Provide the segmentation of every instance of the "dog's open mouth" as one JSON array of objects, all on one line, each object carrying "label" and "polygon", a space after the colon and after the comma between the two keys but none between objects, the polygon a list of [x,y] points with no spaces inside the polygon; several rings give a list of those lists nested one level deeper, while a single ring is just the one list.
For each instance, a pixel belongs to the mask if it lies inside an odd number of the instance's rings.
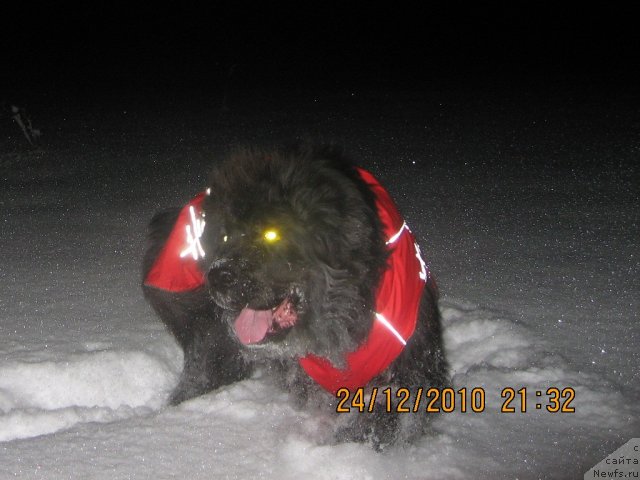
[{"label": "dog's open mouth", "polygon": [[265,310],[255,310],[245,306],[233,323],[233,327],[240,342],[246,345],[261,343],[268,335],[276,333],[294,326],[298,319],[298,314],[291,298],[287,297],[277,306],[271,309]]}]

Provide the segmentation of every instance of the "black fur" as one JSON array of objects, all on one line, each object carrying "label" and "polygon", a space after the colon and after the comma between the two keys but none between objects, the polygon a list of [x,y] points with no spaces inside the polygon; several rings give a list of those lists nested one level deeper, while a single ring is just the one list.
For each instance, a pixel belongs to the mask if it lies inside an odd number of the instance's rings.
[{"label": "black fur", "polygon": [[[201,265],[206,277],[206,286],[195,291],[176,294],[144,286],[145,296],[185,351],[185,365],[181,380],[170,399],[173,404],[246,377],[255,365],[262,365],[272,372],[303,402],[311,399],[335,406],[335,398],[323,391],[300,368],[297,359],[309,353],[328,358],[337,366],[343,365],[345,353],[353,350],[366,338],[373,321],[374,293],[387,260],[387,252],[372,194],[352,166],[335,150],[324,148],[299,147],[294,149],[269,151],[241,150],[213,169],[209,182],[210,194],[203,204],[206,226],[202,241],[207,254]],[[441,342],[440,322],[435,286],[430,282],[424,292],[417,328],[400,357],[370,385],[404,387],[413,391],[447,385],[446,363]],[[336,440],[371,440],[377,447],[420,433],[425,413],[410,415],[411,421],[379,410],[377,414],[361,414],[339,420]],[[274,309],[284,298],[297,313],[298,320],[292,328],[274,335],[260,344],[247,346],[239,342],[231,325],[244,306],[259,310]],[[143,264],[143,276],[147,275],[175,223],[179,210],[173,209],[156,215],[150,225],[149,241]],[[281,233],[281,239],[273,245],[265,243],[261,236],[264,230],[274,227]],[[404,428],[401,423],[412,424],[414,428]]]}]

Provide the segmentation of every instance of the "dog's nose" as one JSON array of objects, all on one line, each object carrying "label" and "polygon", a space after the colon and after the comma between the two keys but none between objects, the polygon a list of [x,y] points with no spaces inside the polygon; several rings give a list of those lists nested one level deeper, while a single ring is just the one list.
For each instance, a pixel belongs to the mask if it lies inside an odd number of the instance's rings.
[{"label": "dog's nose", "polygon": [[217,260],[211,267],[208,273],[208,277],[209,285],[220,290],[229,289],[233,286],[236,279],[236,276],[233,271],[231,261],[222,259],[223,260]]}]

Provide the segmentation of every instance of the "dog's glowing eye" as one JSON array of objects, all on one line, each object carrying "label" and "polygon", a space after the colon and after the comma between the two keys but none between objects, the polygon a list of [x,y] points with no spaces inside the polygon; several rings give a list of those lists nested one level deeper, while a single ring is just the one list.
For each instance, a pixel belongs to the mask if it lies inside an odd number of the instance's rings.
[{"label": "dog's glowing eye", "polygon": [[228,237],[229,236],[225,235],[223,237],[223,242],[227,243],[226,242],[228,241]]},{"label": "dog's glowing eye", "polygon": [[264,232],[263,237],[264,240],[269,243],[274,243],[280,240],[280,236],[277,230],[271,229],[269,229]]}]

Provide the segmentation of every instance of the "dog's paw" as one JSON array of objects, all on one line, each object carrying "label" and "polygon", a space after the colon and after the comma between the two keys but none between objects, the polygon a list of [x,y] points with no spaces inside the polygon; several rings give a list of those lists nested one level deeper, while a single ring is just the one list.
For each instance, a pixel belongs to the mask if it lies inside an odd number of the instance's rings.
[{"label": "dog's paw", "polygon": [[397,442],[399,435],[399,431],[400,423],[398,414],[379,411],[373,412],[356,412],[348,414],[344,417],[339,418],[336,426],[335,437],[336,443],[355,442],[367,444],[377,451],[381,451]]}]

